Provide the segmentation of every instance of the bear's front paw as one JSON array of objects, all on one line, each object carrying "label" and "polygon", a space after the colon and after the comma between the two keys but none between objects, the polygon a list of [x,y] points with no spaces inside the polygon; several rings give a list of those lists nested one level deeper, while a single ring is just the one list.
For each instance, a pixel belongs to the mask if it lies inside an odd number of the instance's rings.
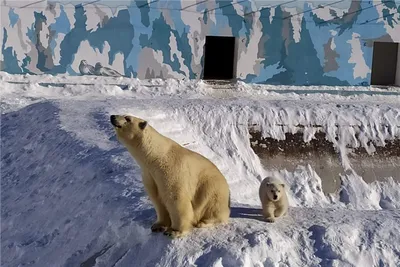
[{"label": "bear's front paw", "polygon": [[174,230],[170,228],[164,232],[164,236],[165,235],[173,239],[175,238],[179,238],[184,236],[185,234],[186,236],[186,232],[182,232],[177,230]]},{"label": "bear's front paw", "polygon": [[275,218],[269,217],[270,218],[266,218],[266,221],[270,223],[273,223],[277,220]]},{"label": "bear's front paw", "polygon": [[162,225],[159,223],[154,223],[151,227],[151,231],[154,232],[165,232],[167,228],[167,227]]}]

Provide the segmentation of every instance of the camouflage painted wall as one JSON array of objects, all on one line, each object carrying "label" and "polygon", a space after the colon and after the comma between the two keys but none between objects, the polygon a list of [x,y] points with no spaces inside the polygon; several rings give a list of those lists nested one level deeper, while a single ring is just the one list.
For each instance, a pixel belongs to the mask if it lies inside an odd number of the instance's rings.
[{"label": "camouflage painted wall", "polygon": [[287,0],[283,1],[209,0],[188,1],[184,0],[113,1],[97,0],[88,2],[80,1],[3,1],[1,11],[2,28],[0,35],[2,41],[1,70],[11,73],[21,73],[38,74],[42,73],[80,75],[84,74],[111,75],[145,78],[201,78],[203,67],[203,49],[206,35],[233,36],[238,37],[237,78],[247,82],[299,85],[324,84],[329,85],[369,85],[371,70],[373,41],[400,42],[400,0],[352,1],[348,0],[314,1]]}]

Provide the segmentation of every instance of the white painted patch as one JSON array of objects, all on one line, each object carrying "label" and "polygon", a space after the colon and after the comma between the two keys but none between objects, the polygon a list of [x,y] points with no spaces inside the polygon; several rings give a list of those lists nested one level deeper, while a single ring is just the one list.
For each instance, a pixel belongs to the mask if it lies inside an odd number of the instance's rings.
[{"label": "white painted patch", "polygon": [[[3,24],[3,20],[2,25],[7,32],[7,40],[5,43],[5,48],[11,47],[16,54],[16,56],[20,64],[25,57],[25,53],[29,52],[30,48],[29,44],[31,42],[27,35],[28,28],[30,29],[34,21],[33,13],[29,10],[15,8],[14,11],[19,17],[18,22],[12,28],[9,22],[8,17],[9,8],[5,7],[4,12],[2,7],[2,20],[4,19],[8,22]],[[22,36],[21,35],[21,39],[18,34],[18,23],[20,23]],[[25,49],[20,43],[26,44]],[[1,34],[3,34],[3,29],[1,29]],[[0,40],[3,42],[3,39]]]},{"label": "white painted patch", "polygon": [[232,5],[235,10],[237,14],[242,16],[244,13],[244,7],[240,4],[236,3],[239,1],[237,0],[236,0]]},{"label": "white painted patch", "polygon": [[271,8],[270,11],[270,17],[269,18],[271,24],[275,15],[276,8]]},{"label": "white painted patch", "polygon": [[[219,9],[218,8],[216,2],[208,1],[207,3],[206,1],[206,6],[208,10],[210,10],[215,9],[215,10],[211,11],[207,13],[208,20],[213,21],[211,22],[216,23],[216,11]],[[214,8],[217,8],[217,9],[216,9]]]},{"label": "white painted patch", "polygon": [[300,13],[302,13],[297,10],[298,9],[295,7],[291,8],[285,8],[284,10],[290,13],[292,16],[290,19],[293,29],[293,38],[295,42],[296,43],[300,42],[301,38],[301,36],[300,38],[302,24],[303,14],[298,14]]},{"label": "white painted patch", "polygon": [[[85,6],[84,7],[86,16],[87,16],[86,28],[88,31],[90,30],[94,31],[98,29],[102,22],[103,18],[97,13],[99,8],[101,10],[100,11],[105,13],[109,18],[113,17],[113,14],[111,8],[107,6],[103,5],[90,4]],[[114,14],[117,15],[117,14],[118,13]]]},{"label": "white painted patch", "polygon": [[174,56],[175,54],[180,64],[180,70],[184,72],[186,76],[189,76],[189,71],[188,67],[184,64],[184,61],[182,56],[182,52],[178,50],[177,43],[175,35],[171,33],[169,42],[171,54],[171,61],[174,61]]},{"label": "white painted patch", "polygon": [[[199,34],[202,32],[202,15],[198,14],[199,13],[185,12],[181,12],[181,16],[182,20],[185,25],[190,25],[190,29],[188,34],[189,44],[192,49],[192,67],[200,64],[201,62],[201,58],[203,55],[202,47],[200,43],[200,38],[202,38],[203,37]],[[195,47],[199,46],[197,53],[194,52]],[[199,35],[195,37],[194,33],[197,32]]]},{"label": "white painted patch", "polygon": [[[335,18],[335,16],[333,16],[331,12],[334,11],[335,11],[338,17],[341,17],[349,10],[336,8],[332,6],[327,5],[330,3],[326,2],[323,3],[317,2],[315,4],[311,3],[309,3],[309,8],[312,9],[312,13],[316,14],[318,18],[322,19],[323,20],[331,20]],[[316,8],[319,6],[321,6],[320,8]]]},{"label": "white painted patch", "polygon": [[54,54],[53,57],[53,61],[55,65],[59,64],[61,57],[61,53],[60,55],[61,49],[60,45],[63,40],[65,36],[65,34],[63,33],[58,33],[58,34],[54,41],[56,42],[56,45],[53,50]]},{"label": "white painted patch", "polygon": [[357,33],[353,33],[352,35],[352,39],[346,42],[351,45],[351,54],[350,58],[347,62],[355,64],[353,72],[353,75],[354,79],[359,78],[366,78],[367,76],[371,71],[367,64],[366,64],[361,47],[361,43],[359,37],[361,36]]},{"label": "white painted patch", "polygon": [[42,29],[39,33],[40,40],[41,46],[42,46],[46,49],[49,45],[49,41],[50,33],[47,25],[43,22],[41,24]]},{"label": "white painted patch", "polygon": [[55,9],[54,7],[53,12],[55,12],[55,18],[59,17],[61,13],[60,5],[61,6],[59,3],[55,3]]},{"label": "white painted patch", "polygon": [[75,12],[75,6],[72,4],[66,4],[64,7],[64,12],[65,12],[69,22],[71,26],[71,28],[73,28],[76,21],[74,16]]},{"label": "white painted patch", "polygon": [[237,78],[245,78],[249,74],[259,74],[254,72],[254,67],[251,67],[257,62],[258,58],[258,45],[262,36],[262,25],[260,21],[260,12],[254,13],[252,29],[248,46],[245,46],[246,42],[246,38],[244,37],[239,38],[238,43],[238,49],[237,72]]},{"label": "white painted patch", "polygon": [[101,21],[101,19],[97,13],[96,15],[96,9],[91,5],[87,5],[83,8],[85,9],[85,14],[87,17],[86,26],[86,30],[89,31],[95,31],[98,29],[98,25]]},{"label": "white painted patch", "polygon": [[333,39],[332,37],[331,47],[330,45],[331,50],[335,50],[336,46],[334,37]]}]

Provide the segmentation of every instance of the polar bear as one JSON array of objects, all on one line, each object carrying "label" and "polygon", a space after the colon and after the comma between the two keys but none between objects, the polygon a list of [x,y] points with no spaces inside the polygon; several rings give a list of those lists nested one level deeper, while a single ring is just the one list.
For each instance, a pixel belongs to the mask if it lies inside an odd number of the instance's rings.
[{"label": "polar bear", "polygon": [[152,232],[164,232],[164,234],[173,238],[182,237],[189,233],[193,227],[208,227],[221,223],[227,223],[230,216],[230,194],[228,184],[225,178],[216,166],[209,160],[203,156],[182,146],[158,132],[143,119],[128,115],[111,115],[110,120],[115,130],[117,138],[127,149],[141,168],[144,187],[156,211],[157,220],[151,227]]},{"label": "polar bear", "polygon": [[267,222],[275,222],[276,218],[282,217],[287,214],[288,210],[288,200],[287,195],[285,191],[285,184],[281,181],[275,178],[271,177],[266,177],[261,183],[259,189],[259,196],[261,201],[262,207],[262,213]]}]

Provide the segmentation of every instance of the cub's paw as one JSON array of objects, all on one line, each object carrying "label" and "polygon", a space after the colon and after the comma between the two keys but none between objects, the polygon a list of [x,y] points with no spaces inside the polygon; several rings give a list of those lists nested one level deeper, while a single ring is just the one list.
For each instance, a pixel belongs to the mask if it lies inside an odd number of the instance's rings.
[{"label": "cub's paw", "polygon": [[167,229],[167,227],[159,223],[154,223],[151,227],[151,231],[154,232],[165,232]]},{"label": "cub's paw", "polygon": [[270,218],[272,217],[264,219],[267,221],[265,222],[273,223],[277,220],[274,218]]},{"label": "cub's paw", "polygon": [[164,232],[163,234],[173,239],[182,237],[186,235],[187,233],[188,232],[183,232],[169,228],[169,229]]}]

